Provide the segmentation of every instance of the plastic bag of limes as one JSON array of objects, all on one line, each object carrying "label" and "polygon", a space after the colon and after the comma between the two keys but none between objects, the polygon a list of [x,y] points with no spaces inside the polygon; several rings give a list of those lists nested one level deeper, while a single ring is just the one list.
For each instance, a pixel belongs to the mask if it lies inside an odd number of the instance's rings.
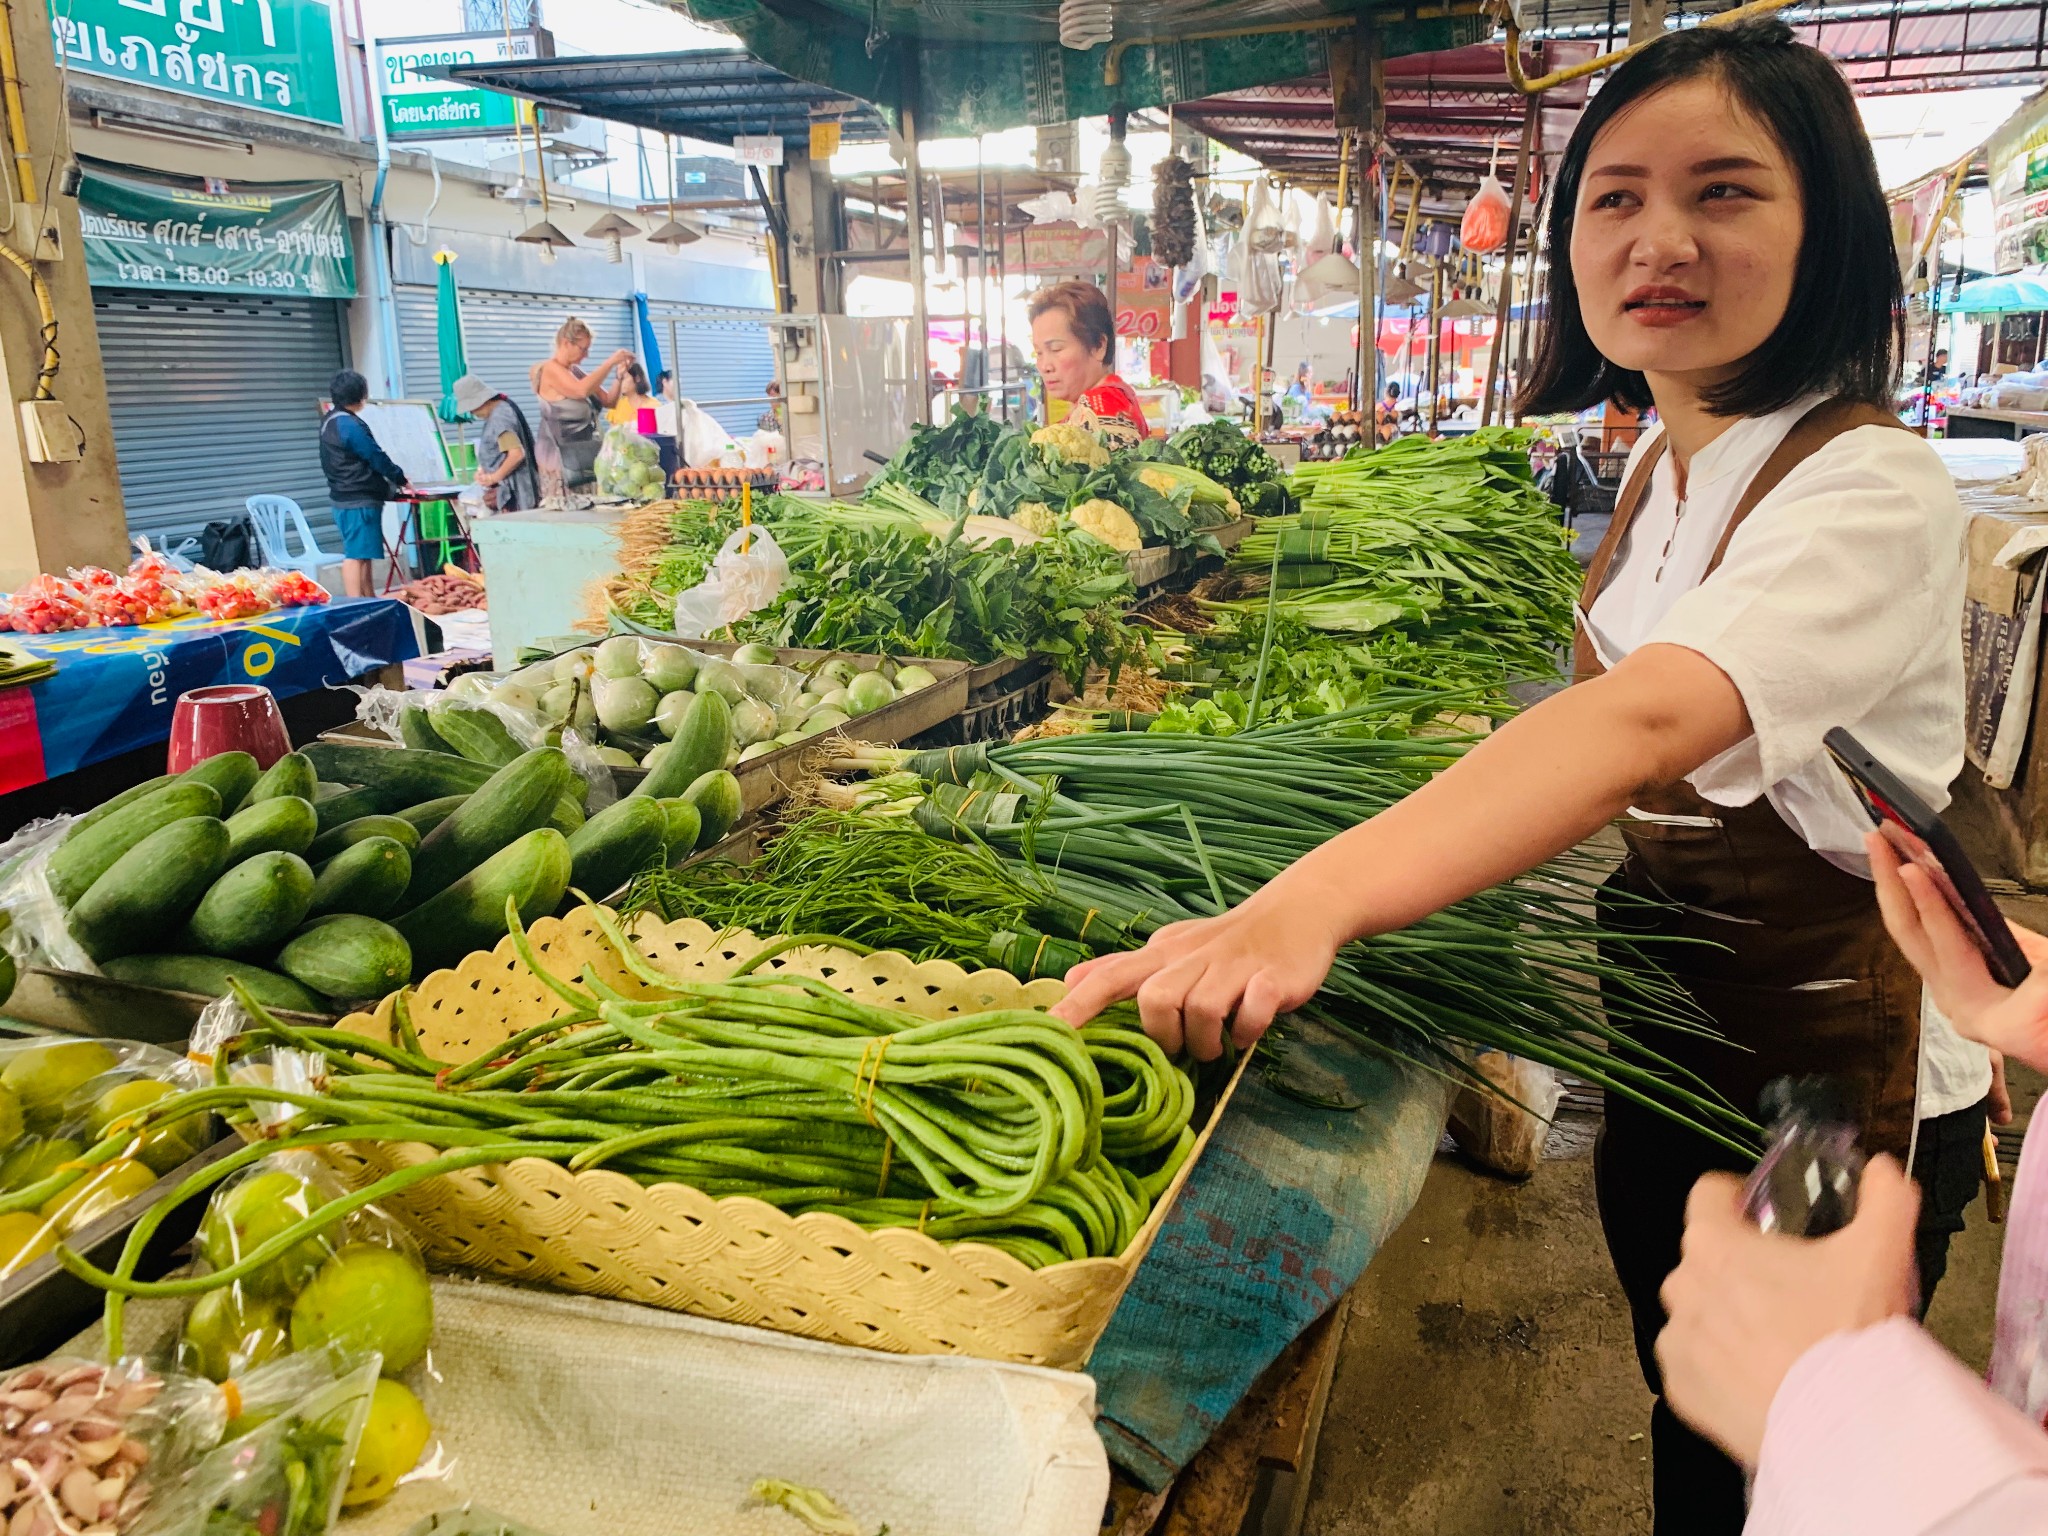
[{"label": "plastic bag of limes", "polygon": [[631,427],[621,424],[608,429],[595,464],[596,485],[600,494],[624,497],[642,501],[658,500],[665,491],[665,478],[661,465],[658,445]]},{"label": "plastic bag of limes", "polygon": [[[200,1153],[214,1139],[210,1117],[196,1115],[168,1124],[151,1124],[147,1114],[158,1102],[199,1083],[198,1068],[183,1059],[151,1045],[85,1038],[46,1036],[0,1042],[0,1280],[53,1250],[58,1242],[148,1191],[161,1178]],[[101,1164],[90,1176],[56,1190],[51,1177],[68,1162],[111,1138],[122,1142],[121,1154]]]},{"label": "plastic bag of limes", "polygon": [[410,1475],[428,1450],[432,1432],[423,1406],[407,1382],[428,1374],[434,1308],[426,1268],[410,1235],[376,1206],[363,1206],[322,1225],[318,1213],[346,1192],[338,1179],[311,1154],[286,1151],[244,1168],[213,1192],[194,1243],[201,1273],[237,1272],[226,1284],[199,1293],[186,1313],[178,1349],[181,1366],[217,1381],[236,1379],[297,1353],[380,1358],[382,1379],[374,1387],[342,1502],[348,1506],[379,1500]]}]

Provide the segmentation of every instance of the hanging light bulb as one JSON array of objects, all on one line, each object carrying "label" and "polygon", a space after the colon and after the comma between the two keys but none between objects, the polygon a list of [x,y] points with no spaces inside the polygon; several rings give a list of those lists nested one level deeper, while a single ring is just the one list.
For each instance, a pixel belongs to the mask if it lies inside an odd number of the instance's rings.
[{"label": "hanging light bulb", "polygon": [[1130,219],[1122,200],[1122,190],[1131,183],[1132,159],[1121,135],[1115,134],[1103,152],[1093,190],[1092,210],[1097,223],[1104,225]]},{"label": "hanging light bulb", "polygon": [[1061,0],[1058,15],[1058,30],[1062,46],[1075,51],[1085,51],[1111,42],[1114,37],[1114,6],[1111,0]]},{"label": "hanging light bulb", "polygon": [[639,226],[626,219],[613,210],[608,211],[586,231],[586,237],[603,241],[607,261],[611,264],[623,264],[623,255],[621,243],[623,238],[641,233]]}]

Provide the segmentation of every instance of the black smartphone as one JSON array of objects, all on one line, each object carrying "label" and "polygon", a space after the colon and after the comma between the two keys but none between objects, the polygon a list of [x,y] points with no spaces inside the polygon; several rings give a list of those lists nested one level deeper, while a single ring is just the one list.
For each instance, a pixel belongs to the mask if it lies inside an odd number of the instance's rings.
[{"label": "black smartphone", "polygon": [[1835,728],[1824,735],[1824,745],[1851,783],[1873,823],[1900,856],[1928,874],[1986,957],[1988,969],[2001,986],[2016,987],[2030,975],[2030,965],[1958,840],[1926,803],[1865,749],[1845,728]]}]

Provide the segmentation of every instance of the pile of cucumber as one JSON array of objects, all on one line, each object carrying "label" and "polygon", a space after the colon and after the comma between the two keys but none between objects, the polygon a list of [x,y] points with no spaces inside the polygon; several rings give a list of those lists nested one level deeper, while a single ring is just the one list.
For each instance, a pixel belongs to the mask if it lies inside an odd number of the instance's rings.
[{"label": "pile of cucumber", "polygon": [[81,948],[110,978],[216,996],[237,978],[265,1005],[325,1014],[383,994],[503,938],[508,897],[526,923],[561,909],[573,890],[602,901],[656,861],[680,858],[723,837],[742,812],[738,781],[711,767],[673,796],[640,792],[585,818],[586,787],[559,748],[518,749],[497,765],[442,752],[318,742],[263,771],[249,754],[234,751],[138,786],[73,822],[46,865],[48,884]]}]

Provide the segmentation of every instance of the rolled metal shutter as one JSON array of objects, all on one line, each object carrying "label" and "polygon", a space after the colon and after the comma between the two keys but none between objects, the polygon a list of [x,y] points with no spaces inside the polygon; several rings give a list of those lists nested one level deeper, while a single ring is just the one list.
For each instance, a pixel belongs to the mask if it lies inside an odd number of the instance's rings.
[{"label": "rolled metal shutter", "polygon": [[670,358],[670,318],[704,311],[712,307],[658,302],[650,305],[650,314],[666,364],[676,372],[678,395],[701,402],[740,399],[749,403],[705,407],[738,440],[750,435],[766,406],[765,385],[776,377],[776,362],[767,326],[747,321],[679,323],[674,327],[676,357]]},{"label": "rolled metal shutter", "polygon": [[[571,314],[580,317],[592,330],[591,358],[601,360],[622,346],[638,352],[631,306],[615,300],[564,298],[533,299],[481,290],[464,290],[460,295],[465,357],[469,372],[519,404],[531,423],[539,423],[539,403],[528,382],[531,369],[551,354],[557,329]],[[435,289],[401,284],[394,289],[400,326],[400,346],[408,398],[437,401],[440,397],[439,356]]]},{"label": "rolled metal shutter", "polygon": [[339,301],[303,297],[169,293],[143,290],[95,289],[94,305],[128,529],[161,547],[198,533],[210,521],[244,515],[247,497],[264,493],[288,495],[305,509],[323,549],[340,552],[318,454],[319,402],[344,362]]}]

